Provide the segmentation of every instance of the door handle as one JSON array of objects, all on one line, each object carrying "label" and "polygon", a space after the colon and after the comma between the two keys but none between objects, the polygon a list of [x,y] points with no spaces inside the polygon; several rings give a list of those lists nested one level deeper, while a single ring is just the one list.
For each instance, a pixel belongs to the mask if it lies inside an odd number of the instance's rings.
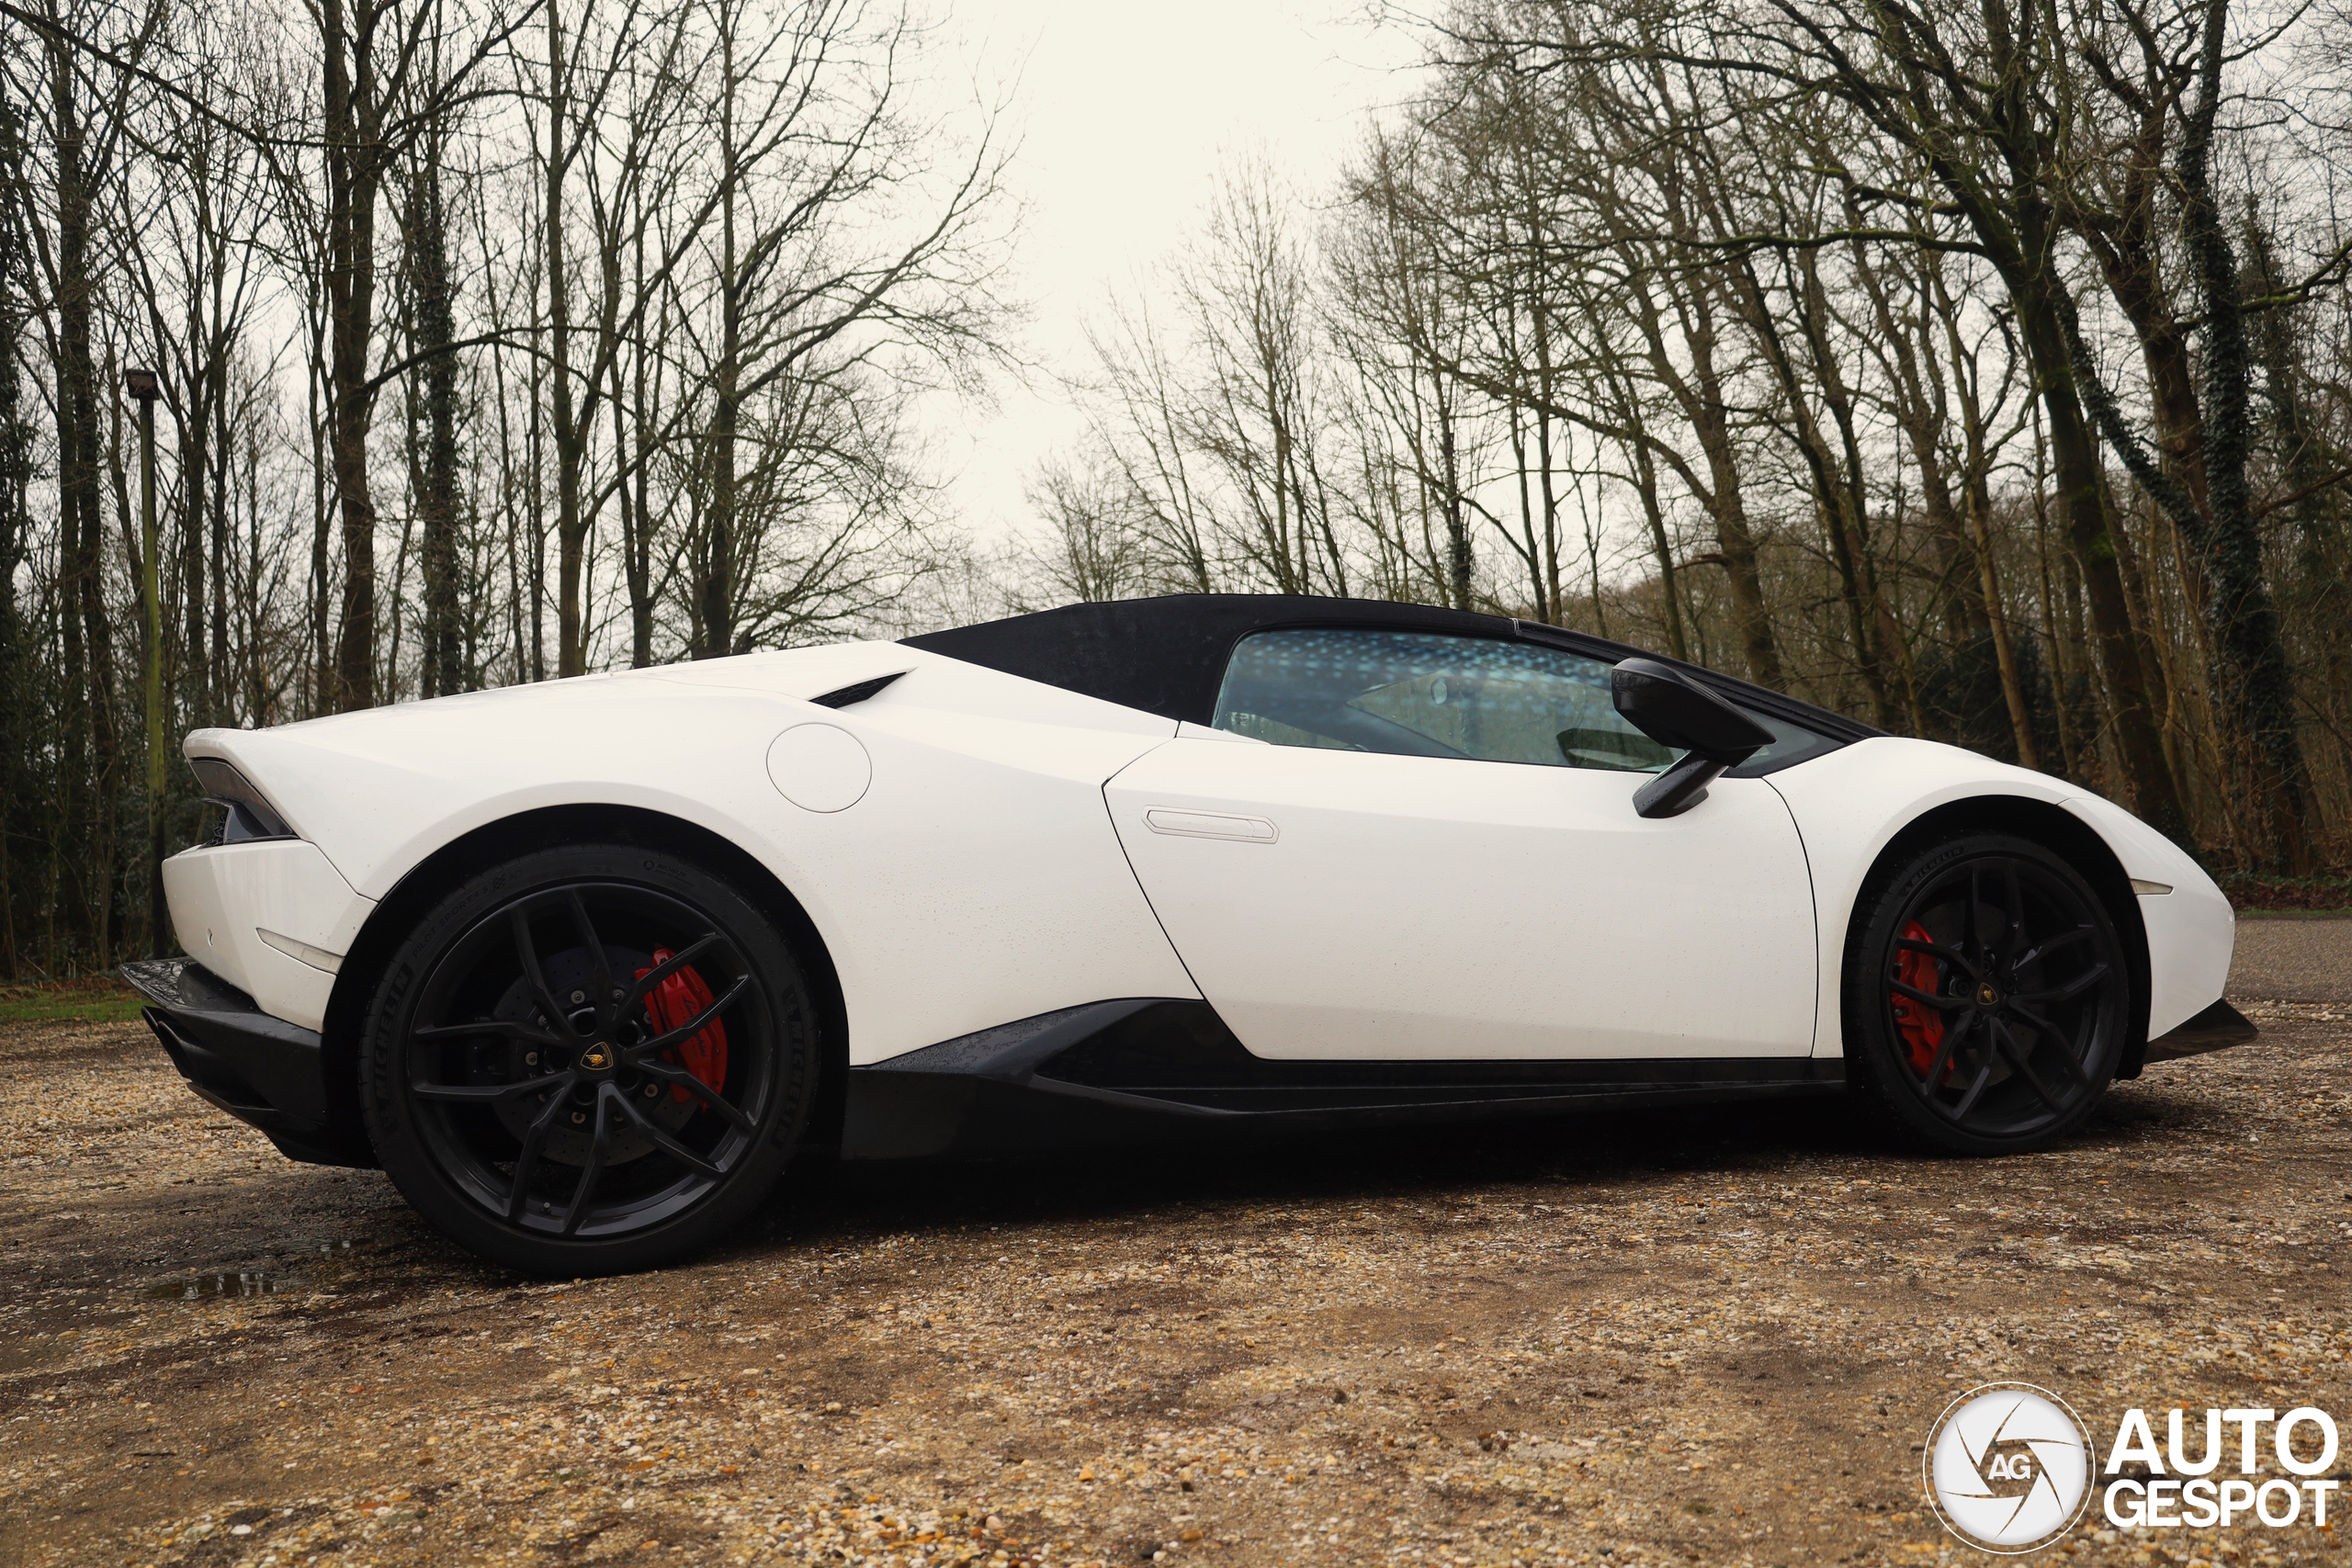
[{"label": "door handle", "polygon": [[1154,833],[1268,844],[1277,841],[1280,832],[1273,822],[1259,818],[1153,806],[1144,812],[1146,824]]}]

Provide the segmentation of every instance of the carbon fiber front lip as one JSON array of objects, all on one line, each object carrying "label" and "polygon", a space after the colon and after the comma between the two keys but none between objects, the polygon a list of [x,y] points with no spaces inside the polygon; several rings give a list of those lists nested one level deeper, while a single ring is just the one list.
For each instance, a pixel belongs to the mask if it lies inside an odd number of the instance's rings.
[{"label": "carbon fiber front lip", "polygon": [[121,976],[150,1003],[141,1015],[175,1066],[200,1098],[265,1133],[288,1156],[318,1164],[372,1165],[368,1152],[334,1125],[328,1109],[322,1042],[319,1033],[266,1013],[246,995],[186,958],[125,963]]},{"label": "carbon fiber front lip", "polygon": [[2143,1060],[2150,1063],[2184,1058],[2251,1043],[2258,1037],[2258,1027],[2222,998],[2167,1033],[2149,1042]]}]

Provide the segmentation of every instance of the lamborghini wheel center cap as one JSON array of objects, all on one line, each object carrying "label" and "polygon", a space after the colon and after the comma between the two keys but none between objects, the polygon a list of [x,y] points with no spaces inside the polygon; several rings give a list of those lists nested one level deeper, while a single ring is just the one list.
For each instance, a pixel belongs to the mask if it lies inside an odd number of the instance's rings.
[{"label": "lamborghini wheel center cap", "polygon": [[591,1043],[582,1049],[575,1060],[575,1065],[583,1071],[594,1074],[603,1074],[611,1071],[616,1063],[616,1054],[609,1044],[601,1041]]},{"label": "lamborghini wheel center cap", "polygon": [[1976,993],[1975,1000],[1981,1008],[1990,1009],[1999,1005],[2001,998],[1997,989],[1988,983],[1980,985]]}]

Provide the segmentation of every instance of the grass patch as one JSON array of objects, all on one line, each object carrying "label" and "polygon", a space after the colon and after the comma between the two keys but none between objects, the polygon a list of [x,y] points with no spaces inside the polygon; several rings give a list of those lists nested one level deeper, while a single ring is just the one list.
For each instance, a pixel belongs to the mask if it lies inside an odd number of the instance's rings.
[{"label": "grass patch", "polygon": [[136,1020],[144,1002],[128,985],[110,974],[67,980],[0,986],[0,1024],[131,1021]]}]

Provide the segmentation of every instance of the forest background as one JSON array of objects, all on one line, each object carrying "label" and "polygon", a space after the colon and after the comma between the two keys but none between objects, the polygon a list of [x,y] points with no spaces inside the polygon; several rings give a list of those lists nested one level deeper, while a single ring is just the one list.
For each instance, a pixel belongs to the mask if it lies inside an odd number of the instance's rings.
[{"label": "forest background", "polygon": [[[2352,848],[2352,234],[2341,200],[2352,132],[2352,17],[2336,5],[2209,0],[1488,0],[1380,15],[1419,55],[1335,180],[1303,189],[1273,152],[1236,159],[1152,284],[1087,316],[1091,365],[1064,386],[1084,432],[1028,475],[1029,524],[991,540],[957,514],[925,446],[925,412],[1024,376],[1023,316],[1079,304],[1013,298],[1009,99],[936,108],[937,18],[869,0],[0,0],[0,974],[86,974],[157,947],[154,864],[203,830],[181,734],[756,648],[909,632],[1070,601],[1170,592],[1267,591],[1410,600],[1527,616],[1656,648],[1861,716],[2084,783],[2132,807],[2243,889],[2342,891]],[[141,413],[154,421],[153,504],[139,461]]]}]

